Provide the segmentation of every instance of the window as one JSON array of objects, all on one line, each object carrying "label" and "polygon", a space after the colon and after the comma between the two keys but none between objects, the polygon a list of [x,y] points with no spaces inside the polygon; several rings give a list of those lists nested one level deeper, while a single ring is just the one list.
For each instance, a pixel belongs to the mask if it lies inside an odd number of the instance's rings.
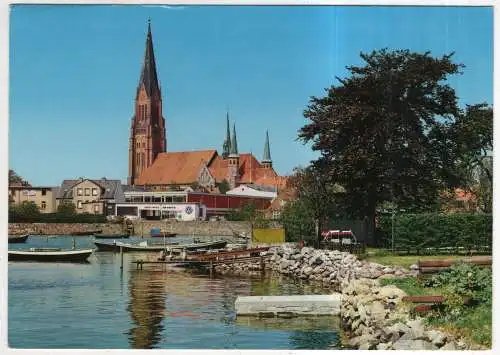
[{"label": "window", "polygon": [[85,196],[90,196],[90,188],[85,188]]},{"label": "window", "polygon": [[78,209],[82,209],[82,202],[83,201],[79,200],[77,202],[77,207]]},{"label": "window", "polygon": [[272,219],[279,219],[281,213],[279,212],[281,211],[273,211],[272,215]]},{"label": "window", "polygon": [[98,189],[96,188],[92,188],[92,194],[93,196],[97,196],[98,194]]},{"label": "window", "polygon": [[95,206],[94,204],[94,211],[95,213],[99,213],[99,209],[100,211],[99,206],[97,203]]},{"label": "window", "polygon": [[46,201],[41,201],[41,205],[40,209],[43,210],[47,209],[46,208]]},{"label": "window", "polygon": [[78,188],[77,191],[77,196],[83,196],[83,189],[82,188]]},{"label": "window", "polygon": [[46,196],[46,191],[47,193],[46,189],[42,189],[41,194],[42,196]]}]

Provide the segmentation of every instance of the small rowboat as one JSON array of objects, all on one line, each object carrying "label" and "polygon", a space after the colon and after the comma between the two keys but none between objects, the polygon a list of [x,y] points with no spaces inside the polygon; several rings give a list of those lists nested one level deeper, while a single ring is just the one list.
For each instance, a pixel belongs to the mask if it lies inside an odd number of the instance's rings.
[{"label": "small rowboat", "polygon": [[29,236],[29,234],[25,234],[27,235],[17,236],[9,236],[8,239],[8,243],[25,243],[27,239]]},{"label": "small rowboat", "polygon": [[93,249],[69,250],[63,250],[56,248],[31,248],[27,250],[8,250],[8,261],[26,261],[49,262],[85,262],[93,254]]},{"label": "small rowboat", "polygon": [[169,249],[174,250],[178,249],[176,250],[182,249],[187,251],[206,250],[217,249],[221,249],[225,248],[228,242],[224,240],[218,240],[220,241],[201,242],[197,243],[185,244],[181,244],[169,246],[168,250]]},{"label": "small rowboat", "polygon": [[200,250],[217,249],[224,248],[228,242],[224,240],[208,242],[203,243],[181,244],[176,243],[160,245],[150,244],[143,242],[136,244],[117,242],[112,242],[114,243],[94,241],[94,243],[97,247],[99,251],[107,251],[120,252],[120,248],[122,248],[123,252],[159,252],[165,250],[184,250],[189,251]]},{"label": "small rowboat", "polygon": [[94,234],[94,238],[99,239],[125,239],[130,237],[130,234],[114,234],[109,235],[105,234]]},{"label": "small rowboat", "polygon": [[69,234],[72,236],[87,236],[102,233],[102,230],[93,230],[95,231],[91,231],[75,232]]},{"label": "small rowboat", "polygon": [[165,250],[166,246],[162,245],[149,245],[145,242],[137,244],[124,243],[120,242],[112,242],[114,243],[107,242],[103,242],[93,241],[99,251],[105,251],[120,252],[120,248],[122,248],[123,252],[159,252]]}]

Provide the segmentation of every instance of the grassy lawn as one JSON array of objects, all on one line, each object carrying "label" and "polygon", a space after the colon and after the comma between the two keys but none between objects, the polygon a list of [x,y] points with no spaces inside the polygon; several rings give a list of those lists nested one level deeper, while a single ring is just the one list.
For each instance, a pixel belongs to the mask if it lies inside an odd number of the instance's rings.
[{"label": "grassy lawn", "polygon": [[399,266],[407,268],[413,264],[417,264],[419,260],[425,260],[436,259],[440,260],[449,259],[457,260],[458,259],[462,259],[466,257],[465,255],[425,255],[421,256],[415,255],[394,255],[389,252],[378,249],[371,248],[367,248],[366,254],[361,257],[364,260],[377,263],[384,265],[391,266]]},{"label": "grassy lawn", "polygon": [[[492,343],[492,308],[491,304],[480,304],[475,306],[465,307],[462,313],[454,319],[446,319],[443,317],[425,317],[426,323],[433,328],[464,337],[473,343],[479,344],[485,346],[491,347]],[[394,285],[403,290],[409,295],[415,296],[422,295],[441,295],[441,289],[437,288],[426,288],[415,278],[397,278],[392,279],[385,279],[381,280],[381,285]]]}]

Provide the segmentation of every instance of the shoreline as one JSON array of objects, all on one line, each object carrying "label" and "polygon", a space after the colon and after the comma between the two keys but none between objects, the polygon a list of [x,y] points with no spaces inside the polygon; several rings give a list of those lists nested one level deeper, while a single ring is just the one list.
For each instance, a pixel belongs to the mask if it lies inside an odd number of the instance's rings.
[{"label": "shoreline", "polygon": [[228,263],[215,267],[218,273],[224,275],[250,275],[268,271],[300,280],[309,281],[342,294],[340,314],[341,322],[340,339],[344,348],[363,350],[482,350],[490,348],[471,343],[464,338],[449,334],[425,325],[422,317],[412,317],[409,306],[402,301],[406,293],[394,285],[381,286],[379,280],[388,278],[415,277],[417,271],[396,267],[390,267],[366,261],[358,260],[356,256],[345,252],[321,250],[306,247],[301,249],[294,245],[286,245],[274,247],[261,254],[273,255],[264,263],[262,271],[260,263],[252,262]]},{"label": "shoreline", "polygon": [[[149,236],[152,228],[158,228],[163,232],[169,232],[181,235],[212,236],[233,236],[234,233],[247,235],[251,235],[252,231],[252,226],[250,222],[238,221],[183,221],[168,220],[164,221],[132,221],[133,234],[137,236]],[[72,233],[96,231],[100,230],[105,234],[119,234],[125,232],[126,226],[121,223],[105,222],[107,223],[11,223],[8,224],[8,235],[22,235],[26,234],[41,235],[72,235]]]}]

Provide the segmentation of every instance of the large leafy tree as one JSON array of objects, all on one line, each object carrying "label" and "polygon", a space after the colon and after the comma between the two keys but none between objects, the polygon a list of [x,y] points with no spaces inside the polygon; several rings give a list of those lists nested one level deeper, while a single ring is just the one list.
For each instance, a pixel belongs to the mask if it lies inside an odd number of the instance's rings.
[{"label": "large leafy tree", "polygon": [[9,181],[8,179],[9,185],[14,184],[20,184],[24,183],[24,181],[22,177],[17,174],[14,170],[10,169],[9,170]]},{"label": "large leafy tree", "polygon": [[480,209],[485,212],[491,212],[492,201],[493,171],[492,153],[493,147],[493,109],[485,103],[467,106],[464,114],[460,115],[451,128],[452,135],[458,152],[458,166],[463,180],[461,186],[475,194],[478,199]]},{"label": "large leafy tree", "polygon": [[301,200],[295,200],[287,203],[284,207],[280,215],[280,221],[285,229],[287,241],[290,242],[294,242],[314,236],[315,231],[314,218],[311,213],[305,202]]},{"label": "large leafy tree", "polygon": [[[294,189],[296,194],[296,198],[300,201],[300,205],[288,212],[296,212],[299,218],[310,217],[311,221],[304,221],[306,227],[310,222],[314,227],[314,243],[319,244],[321,229],[328,218],[336,214],[339,210],[336,198],[337,194],[342,191],[339,186],[329,182],[328,171],[324,166],[318,164],[315,168],[311,166],[304,168],[300,167],[295,169],[289,183],[290,187]],[[303,208],[308,210],[307,214],[302,213]]]},{"label": "large leafy tree", "polygon": [[299,130],[299,138],[306,142],[312,142],[313,150],[321,152],[321,157],[312,164],[326,171],[330,181],[345,188],[344,203],[351,215],[358,217],[368,216],[374,218],[376,209],[380,204],[389,201],[408,210],[424,209],[435,202],[440,189],[458,184],[459,180],[455,173],[456,150],[449,136],[449,127],[459,113],[455,92],[446,82],[448,75],[459,74],[462,66],[451,61],[452,54],[436,59],[428,53],[419,54],[405,50],[389,51],[384,49],[361,55],[365,65],[348,67],[350,78],[339,79],[339,84],[328,89],[325,97],[312,97],[304,115],[311,121]]}]

